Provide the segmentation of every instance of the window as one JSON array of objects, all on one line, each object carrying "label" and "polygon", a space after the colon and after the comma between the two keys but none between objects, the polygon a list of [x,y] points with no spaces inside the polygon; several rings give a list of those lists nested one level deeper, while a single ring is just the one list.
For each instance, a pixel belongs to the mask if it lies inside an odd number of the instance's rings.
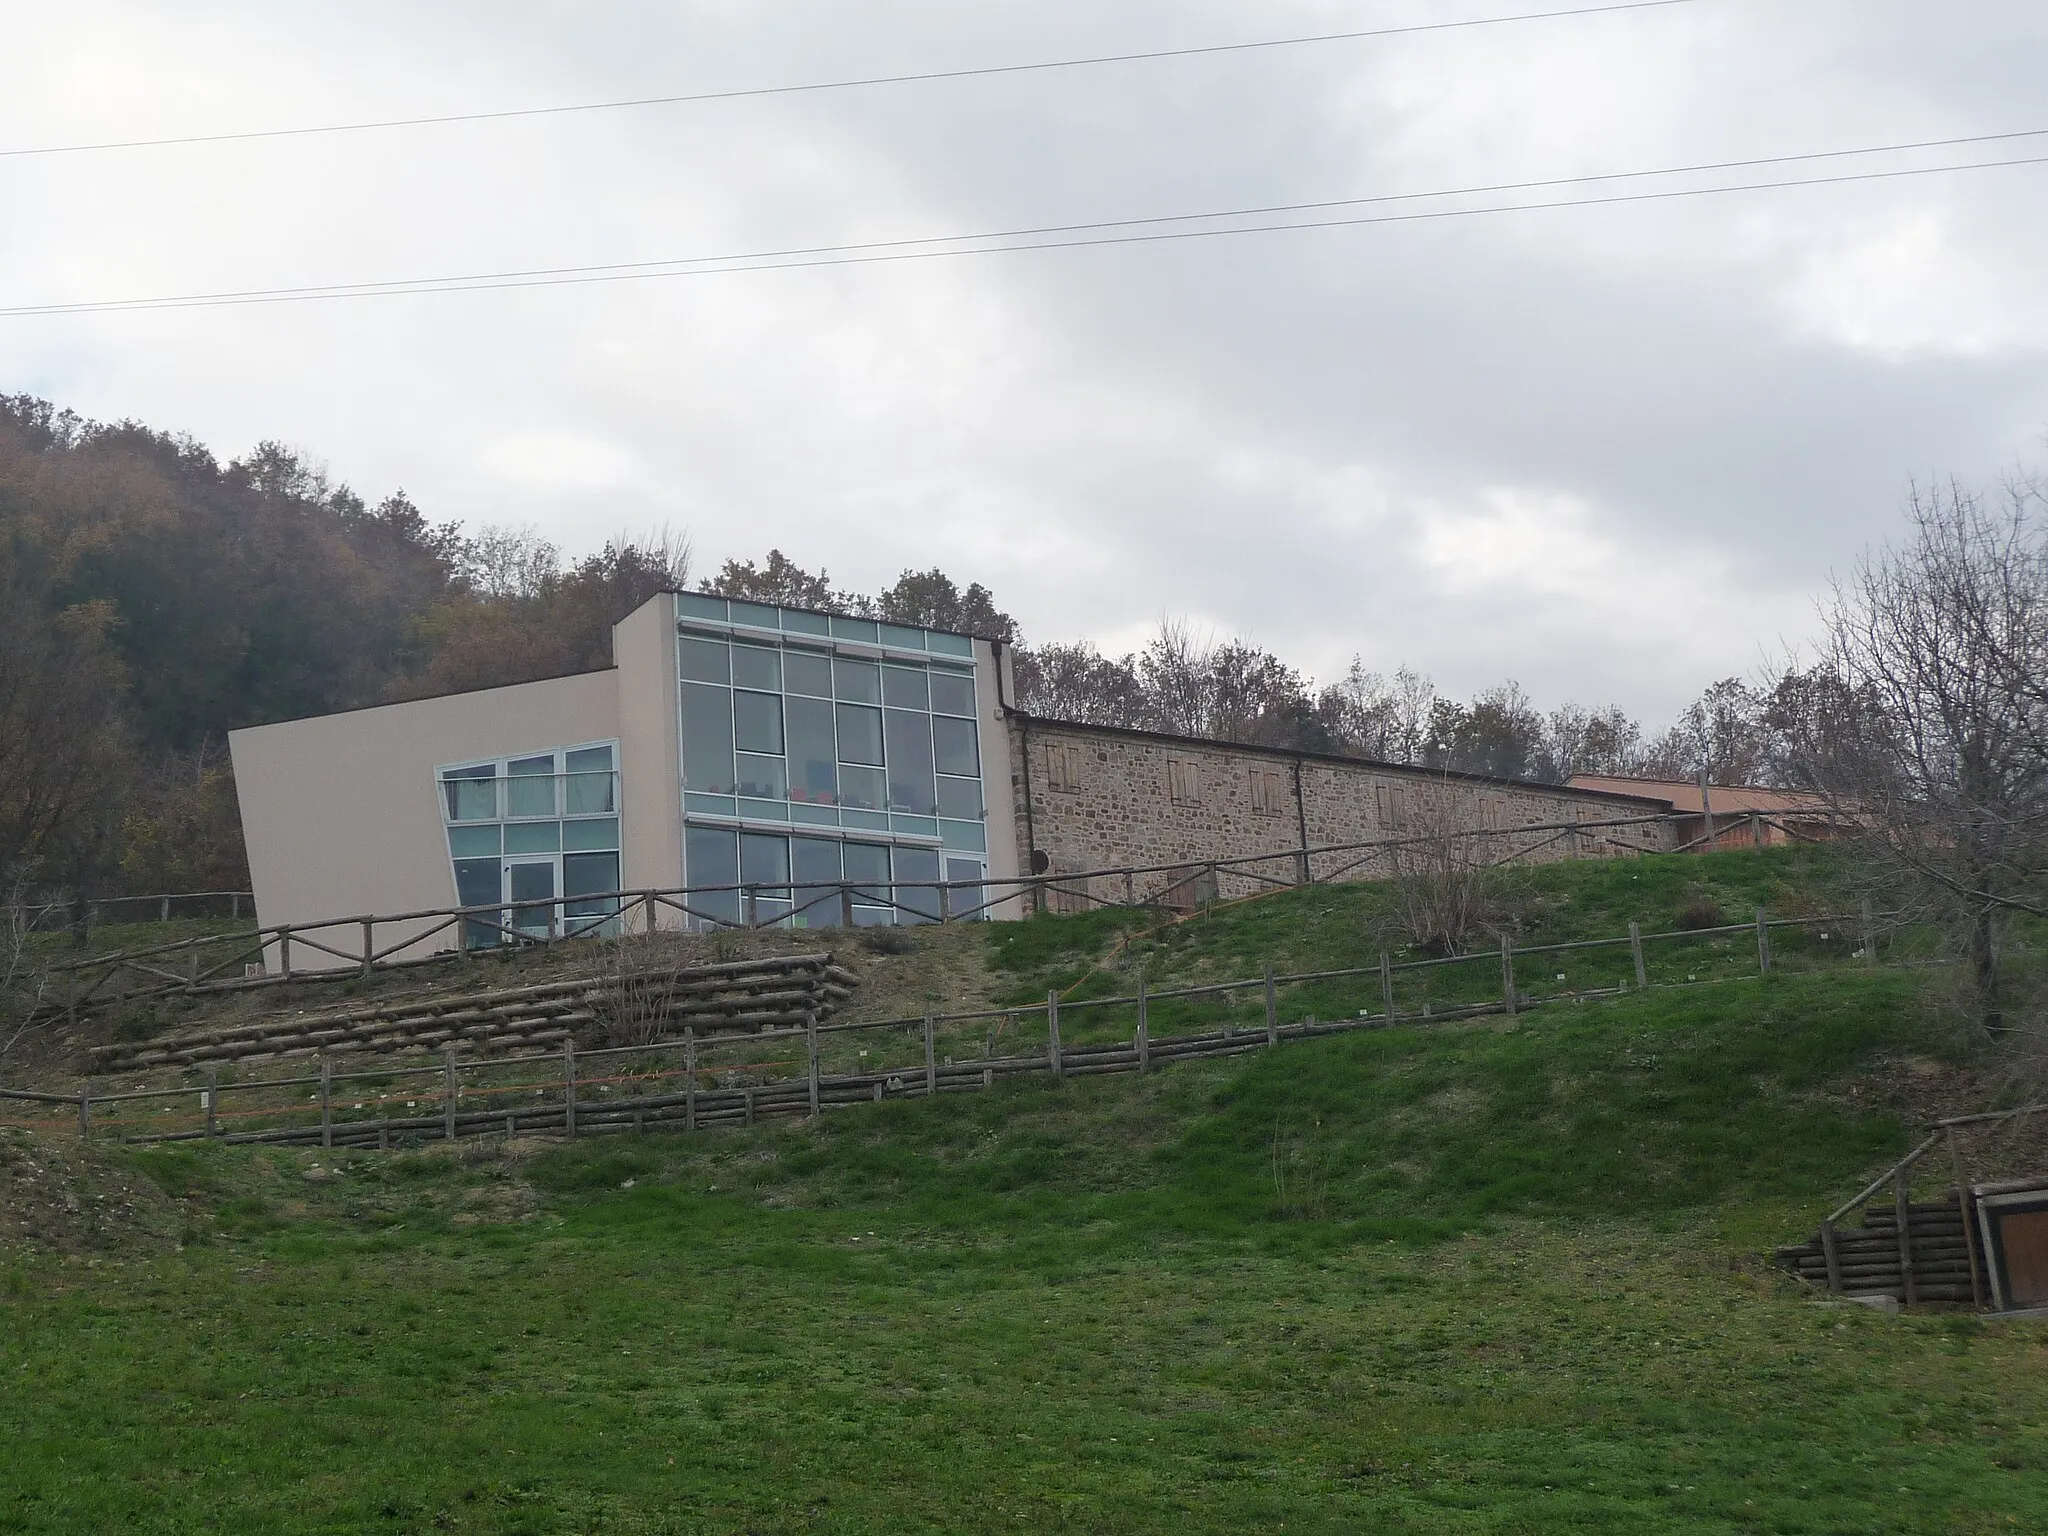
[{"label": "window", "polygon": [[1281,774],[1274,770],[1256,767],[1250,770],[1251,802],[1253,813],[1272,816],[1284,814],[1284,797]]},{"label": "window", "polygon": [[813,652],[791,649],[783,654],[784,689],[789,693],[829,699],[833,692],[832,658]]},{"label": "window", "polygon": [[616,932],[621,848],[615,744],[606,743],[524,754],[490,763],[438,770],[457,905],[499,909],[464,921],[460,937],[465,948],[573,933]]},{"label": "window", "polygon": [[782,658],[779,650],[747,645],[735,645],[732,651],[733,683],[739,687],[779,692],[782,687]]},{"label": "window", "polygon": [[970,717],[975,715],[972,676],[935,669],[930,674],[932,707],[935,712],[950,715]]},{"label": "window", "polygon": [[742,752],[762,753],[780,756],[784,750],[782,700],[778,695],[740,690],[734,692],[734,733],[737,749]]},{"label": "window", "polygon": [[873,663],[836,658],[833,663],[833,673],[836,697],[842,700],[866,704],[878,704],[882,702],[880,676],[880,668]]},{"label": "window", "polygon": [[977,779],[980,775],[977,729],[972,719],[933,716],[932,724],[937,772]]},{"label": "window", "polygon": [[1397,830],[1405,829],[1407,822],[1404,790],[1400,787],[1382,784],[1375,787],[1375,793],[1379,822],[1382,827]]},{"label": "window", "polygon": [[1194,760],[1182,758],[1169,759],[1168,768],[1168,784],[1170,799],[1174,805],[1192,806],[1200,803],[1200,787],[1199,766]]},{"label": "window", "polygon": [[861,705],[843,703],[836,706],[838,758],[841,763],[880,766],[884,763],[883,749],[882,710]]},{"label": "window", "polygon": [[792,695],[784,701],[791,798],[823,805],[837,804],[838,780],[836,763],[834,705],[825,699]]},{"label": "window", "polygon": [[1047,767],[1046,779],[1049,789],[1070,792],[1080,787],[1080,750],[1066,744],[1048,744],[1045,750]]},{"label": "window", "polygon": [[927,817],[936,814],[933,750],[933,718],[926,712],[892,708],[884,710],[889,807],[891,811]]},{"label": "window", "polygon": [[686,681],[682,686],[681,714],[683,779],[686,789],[704,793],[727,795],[734,794],[734,737],[730,689]]}]

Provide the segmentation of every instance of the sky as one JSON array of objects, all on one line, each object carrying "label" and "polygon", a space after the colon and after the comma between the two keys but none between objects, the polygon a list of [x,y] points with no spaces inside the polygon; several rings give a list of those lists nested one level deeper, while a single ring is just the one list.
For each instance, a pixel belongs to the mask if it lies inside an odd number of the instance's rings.
[{"label": "sky", "polygon": [[[850,263],[329,301],[0,317],[0,390],[194,435],[228,458],[268,439],[299,447],[372,501],[401,487],[432,519],[531,526],[573,555],[663,527],[692,538],[699,573],[776,548],[858,590],[931,565],[990,586],[1029,638],[1135,648],[1165,616],[1266,647],[1315,677],[1412,665],[1456,695],[1513,677],[1544,705],[1618,703],[1654,728],[1716,678],[1752,674],[1811,631],[1829,577],[1896,532],[1908,487],[1937,476],[1983,485],[2048,453],[2048,164],[1540,210],[1526,204],[2048,155],[2048,137],[1489,195],[1465,189],[2048,128],[2048,6],[2013,0],[1689,0],[1655,8],[1057,70],[394,129],[84,153],[0,155],[0,307],[705,257],[1387,196],[1408,200],[1255,220],[1191,220],[1141,233],[1378,216],[1378,223],[1093,246]],[[1572,0],[1267,0],[1263,5],[760,0],[147,5],[82,1],[12,14],[0,63],[0,151],[800,84],[1516,15]]]}]

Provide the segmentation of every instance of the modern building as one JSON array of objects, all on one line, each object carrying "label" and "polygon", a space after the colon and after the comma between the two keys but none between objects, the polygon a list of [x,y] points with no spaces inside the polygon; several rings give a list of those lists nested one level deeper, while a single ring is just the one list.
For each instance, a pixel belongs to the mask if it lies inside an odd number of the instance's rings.
[{"label": "modern building", "polygon": [[[1266,861],[1208,877],[1211,889],[1384,871],[1316,848],[1403,836],[1431,814],[1502,835],[1538,828],[1519,851],[1532,858],[1649,851],[1672,845],[1662,800],[1473,778],[1346,759],[1032,719],[1015,708],[1009,657],[1000,644],[964,635],[695,594],[660,594],[614,627],[614,664],[605,670],[236,730],[231,746],[258,914],[266,926],[413,913],[427,949],[458,942],[439,914],[451,907],[507,906],[470,924],[462,941],[474,944],[613,923],[620,891],[692,889],[673,919],[704,926],[748,921],[806,927],[1024,915],[1032,901],[1018,877],[1144,866],[1098,891],[1076,878],[1053,892],[1059,904],[1183,891],[1195,867],[1233,858]],[[380,921],[380,949],[407,930]]]}]

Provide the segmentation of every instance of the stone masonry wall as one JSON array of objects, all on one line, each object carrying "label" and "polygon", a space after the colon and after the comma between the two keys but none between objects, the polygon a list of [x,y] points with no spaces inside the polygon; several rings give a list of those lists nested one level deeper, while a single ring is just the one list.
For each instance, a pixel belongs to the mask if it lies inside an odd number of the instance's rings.
[{"label": "stone masonry wall", "polygon": [[[1441,828],[1496,834],[1479,846],[1538,860],[1654,852],[1674,846],[1669,826],[1660,824],[1516,835],[1516,829],[1559,823],[1610,821],[1651,813],[1656,806],[1547,786],[1446,779],[1421,770],[1348,763],[1222,744],[1012,718],[1010,757],[1018,847],[1049,854],[1053,874],[1128,866],[1191,866],[1218,859],[1272,855],[1252,868],[1260,875],[1290,884],[1298,878],[1300,848],[1418,836]],[[1316,878],[1378,878],[1388,873],[1384,856],[1337,853],[1314,856]],[[1154,896],[1191,877],[1182,871],[1139,876],[1132,882],[1136,896]],[[1244,894],[1268,882],[1226,871],[1220,874],[1216,895]],[[1121,900],[1121,879],[1089,894],[1100,900]],[[1054,905],[1083,904],[1077,895]]]}]

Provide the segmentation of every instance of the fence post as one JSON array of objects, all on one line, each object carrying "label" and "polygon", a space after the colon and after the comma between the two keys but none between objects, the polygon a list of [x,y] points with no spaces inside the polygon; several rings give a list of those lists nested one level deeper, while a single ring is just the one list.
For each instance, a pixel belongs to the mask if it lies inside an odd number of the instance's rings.
[{"label": "fence post", "polygon": [[1861,921],[1863,958],[1866,965],[1875,965],[1875,922],[1871,902],[1866,896],[1861,903]]},{"label": "fence post", "polygon": [[820,1053],[817,1030],[817,1017],[814,1010],[806,1013],[807,1064],[809,1109],[812,1117],[816,1117],[820,1111]]},{"label": "fence post", "polygon": [[1647,978],[1641,930],[1639,922],[1631,921],[1629,925],[1629,936],[1636,986],[1639,990],[1647,988]]},{"label": "fence post", "polygon": [[938,889],[938,919],[941,926],[952,922],[951,904],[951,887],[949,883],[941,883]]},{"label": "fence post", "polygon": [[565,1131],[568,1138],[573,1139],[577,1136],[577,1079],[573,1038],[565,1038],[563,1045],[565,1081]]},{"label": "fence post", "polygon": [[324,1048],[320,1055],[320,1115],[321,1145],[323,1149],[331,1149],[333,1145],[332,1128],[331,1059]]},{"label": "fence post", "polygon": [[456,1135],[457,1083],[454,1048],[450,1046],[444,1050],[444,1139],[452,1142]]},{"label": "fence post", "polygon": [[91,1128],[90,1087],[89,1082],[79,1096],[79,1133],[81,1140],[89,1139]]},{"label": "fence post", "polygon": [[933,1013],[927,1008],[923,1018],[923,1037],[927,1094],[935,1097],[937,1090],[936,1058],[935,1051],[935,1027]]},{"label": "fence post", "polygon": [[161,898],[160,911],[160,922],[167,924],[170,920],[171,898],[166,895]]},{"label": "fence post", "polygon": [[1954,1126],[1949,1126],[1944,1129],[1956,1184],[1958,1210],[1962,1220],[1970,1272],[1973,1305],[1981,1309],[1983,1305],[1983,1285],[1980,1273],[1976,1233],[1971,1218],[1969,1195],[1962,1158]]},{"label": "fence post", "polygon": [[1127,908],[1136,906],[1134,880],[1134,871],[1126,869],[1123,876],[1124,888],[1124,900],[1123,905]]},{"label": "fence post", "polygon": [[1917,1303],[1917,1287],[1913,1264],[1910,1233],[1910,1208],[1907,1171],[1902,1167],[1895,1179],[1895,1226],[1902,1281],[1903,1299],[1909,1306]]},{"label": "fence post", "polygon": [[1760,849],[1764,846],[1764,831],[1763,818],[1760,812],[1752,812],[1750,818],[1752,842],[1752,847]]},{"label": "fence post", "polygon": [[289,925],[278,928],[277,933],[279,946],[280,972],[283,979],[289,981],[293,975],[290,948],[291,931]]},{"label": "fence post", "polygon": [[1387,1020],[1391,1023],[1395,1016],[1392,970],[1390,953],[1383,949],[1379,957],[1379,970],[1383,1007]]},{"label": "fence post", "polygon": [[1760,906],[1756,910],[1756,937],[1759,967],[1759,975],[1768,974],[1771,968],[1771,959],[1768,924],[1765,910]]},{"label": "fence post", "polygon": [[1135,1045],[1138,1069],[1141,1073],[1149,1070],[1149,1037],[1147,981],[1142,974],[1138,981]]},{"label": "fence post", "polygon": [[239,921],[239,892],[231,893],[231,921]]},{"label": "fence post", "polygon": [[366,917],[361,922],[362,938],[361,975],[367,978],[372,972],[374,949],[374,919]]},{"label": "fence post", "polygon": [[1059,995],[1057,989],[1048,992],[1047,1013],[1049,1044],[1049,1063],[1052,1074],[1057,1077],[1063,1076],[1063,1057],[1059,1018]]},{"label": "fence post", "polygon": [[1273,966],[1269,963],[1265,966],[1263,994],[1266,1034],[1266,1040],[1269,1047],[1278,1045],[1278,1017],[1276,980]]},{"label": "fence post", "polygon": [[656,931],[657,916],[654,891],[643,892],[640,903],[643,911],[644,933],[651,937]]},{"label": "fence post", "polygon": [[196,987],[198,981],[199,965],[199,951],[196,943],[187,950],[186,979],[188,991]]},{"label": "fence post", "polygon": [[698,1084],[697,1073],[697,1046],[693,1026],[685,1026],[686,1075],[686,1130],[696,1129]]},{"label": "fence post", "polygon": [[1821,1224],[1820,1233],[1829,1288],[1832,1293],[1839,1294],[1844,1290],[1834,1221],[1825,1219]]},{"label": "fence post", "polygon": [[839,888],[841,915],[841,927],[851,930],[854,926],[852,888],[843,883]]},{"label": "fence post", "polygon": [[1518,1013],[1511,938],[1505,933],[1501,936],[1500,953],[1503,998],[1505,1012],[1511,1016]]},{"label": "fence post", "polygon": [[206,1117],[205,1132],[207,1139],[213,1139],[217,1134],[217,1122],[219,1079],[219,1070],[217,1066],[208,1068],[207,1087],[205,1091],[206,1107]]},{"label": "fence post", "polygon": [[758,888],[748,884],[741,889],[741,925],[749,930],[758,927]]}]

